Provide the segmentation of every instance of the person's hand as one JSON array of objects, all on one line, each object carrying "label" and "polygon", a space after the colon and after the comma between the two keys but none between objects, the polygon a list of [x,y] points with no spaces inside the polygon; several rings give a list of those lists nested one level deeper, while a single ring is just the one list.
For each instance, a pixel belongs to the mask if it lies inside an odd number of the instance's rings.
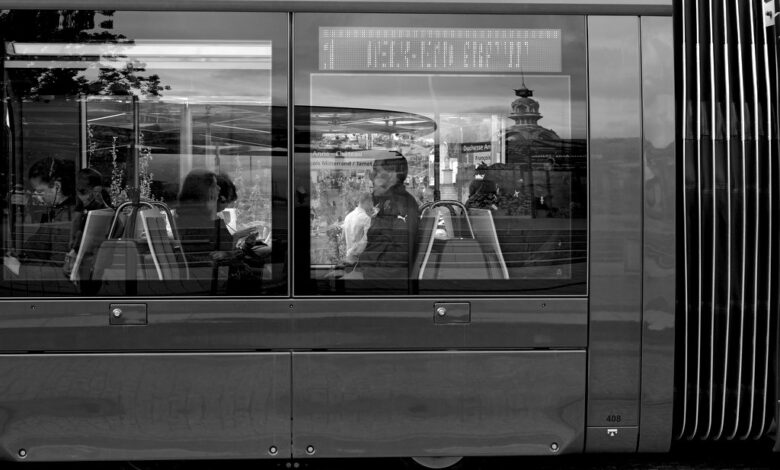
[{"label": "person's hand", "polygon": [[76,260],[77,254],[75,250],[71,249],[65,256],[64,260],[63,269],[63,274],[69,278],[71,274]]},{"label": "person's hand", "polygon": [[231,250],[229,251],[217,251],[211,252],[211,256],[212,260],[217,261],[227,261],[236,259],[241,256],[241,250]]}]

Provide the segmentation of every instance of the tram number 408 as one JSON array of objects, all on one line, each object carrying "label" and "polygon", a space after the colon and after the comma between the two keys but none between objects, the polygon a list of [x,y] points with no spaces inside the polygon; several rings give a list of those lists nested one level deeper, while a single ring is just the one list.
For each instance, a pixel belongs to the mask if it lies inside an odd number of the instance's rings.
[{"label": "tram number 408", "polygon": [[621,415],[608,415],[606,419],[607,422],[612,423],[620,423],[622,419]]}]

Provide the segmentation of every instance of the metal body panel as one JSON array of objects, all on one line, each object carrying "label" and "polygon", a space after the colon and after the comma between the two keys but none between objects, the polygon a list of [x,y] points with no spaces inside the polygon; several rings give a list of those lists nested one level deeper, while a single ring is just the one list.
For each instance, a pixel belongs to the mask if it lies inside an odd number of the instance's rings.
[{"label": "metal body panel", "polygon": [[663,15],[672,15],[672,0],[623,0],[618,3],[601,0],[492,0],[482,3],[471,0],[426,0],[417,2],[409,0],[402,1],[380,0],[342,0],[338,2],[327,0],[223,0],[219,1],[207,0],[168,0],[164,1],[144,0],[125,1],[116,0],[0,0],[0,8],[36,9],[43,8],[150,10],[236,11],[290,11],[313,12],[374,12],[459,13],[577,14],[622,15],[634,14]]},{"label": "metal body panel", "polygon": [[471,322],[454,328],[437,326],[432,319],[436,299],[359,300],[317,299],[293,300],[171,300],[147,299],[143,301],[148,307],[148,325],[141,328],[110,326],[108,315],[110,300],[82,300],[75,309],[73,303],[52,300],[3,302],[3,314],[0,318],[0,350],[7,352],[42,351],[64,351],[199,350],[226,351],[285,349],[363,349],[480,348],[584,348],[587,344],[587,299],[476,299],[471,301]]},{"label": "metal body panel", "polygon": [[[22,459],[36,461],[65,460],[90,460],[244,458],[290,458],[290,353],[257,353],[250,354],[5,355],[0,357],[0,371],[4,385],[0,393],[0,451],[3,459]],[[268,453],[272,446],[276,446],[277,454]]]},{"label": "metal body panel", "polygon": [[[293,399],[293,457],[400,456],[500,455],[544,455],[582,451],[584,434],[585,388],[585,351],[519,351],[498,352],[293,353],[295,393]],[[550,450],[557,443],[557,453]],[[311,445],[315,453],[306,451]]]},{"label": "metal body panel", "polygon": [[642,164],[639,18],[588,17],[590,111],[590,210],[591,242],[588,404],[588,426],[639,426],[639,416],[642,292]]},{"label": "metal body panel", "polygon": [[676,265],[675,261],[676,181],[674,106],[674,77],[672,19],[645,16],[641,20],[642,48],[644,192],[643,231],[642,330],[642,362],[639,452],[668,452],[672,440],[675,352],[675,309]]}]

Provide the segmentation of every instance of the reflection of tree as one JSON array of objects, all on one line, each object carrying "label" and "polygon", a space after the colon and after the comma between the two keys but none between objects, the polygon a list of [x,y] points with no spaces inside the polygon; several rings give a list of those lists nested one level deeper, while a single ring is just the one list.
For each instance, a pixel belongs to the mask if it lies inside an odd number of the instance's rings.
[{"label": "reflection of tree", "polygon": [[[96,79],[91,81],[83,75],[84,69],[18,69],[14,70],[13,91],[16,98],[38,99],[42,96],[57,95],[72,96],[81,94],[90,95],[127,95],[160,96],[160,91],[171,88],[160,85],[160,77],[155,74],[144,76],[139,74],[145,71],[144,64],[136,61],[127,64],[121,68],[101,69]],[[97,11],[87,10],[11,10],[0,14],[0,29],[5,39],[17,42],[45,42],[64,43],[93,42],[123,44],[134,44],[133,40],[112,32],[114,11],[108,10]],[[95,18],[98,13],[106,18],[96,26]]]},{"label": "reflection of tree", "polygon": [[[83,68],[18,68],[6,70],[7,91],[9,98],[7,105],[14,122],[21,122],[21,102],[60,102],[59,106],[66,106],[69,97],[82,96],[161,96],[161,91],[171,88],[162,85],[157,74],[143,75],[145,65],[139,61],[124,62],[116,61],[116,67],[109,67],[90,72],[87,61]],[[0,13],[0,28],[4,41],[23,43],[97,43],[118,45],[117,53],[121,55],[121,45],[135,42],[113,31],[113,10],[12,10]],[[131,155],[121,149],[130,149],[133,141],[132,134],[117,128],[98,129],[87,125],[87,166],[94,167],[110,178],[115,205],[126,199],[127,189],[126,171]],[[151,174],[149,170],[150,153],[137,141],[140,196],[151,198]],[[127,142],[118,144],[117,139]],[[144,135],[139,131],[140,141]],[[16,175],[23,174],[20,168]]]}]

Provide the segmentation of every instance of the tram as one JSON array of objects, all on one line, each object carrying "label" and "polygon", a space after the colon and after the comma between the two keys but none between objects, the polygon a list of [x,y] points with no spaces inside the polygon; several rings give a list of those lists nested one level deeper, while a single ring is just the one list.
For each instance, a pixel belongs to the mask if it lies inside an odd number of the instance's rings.
[{"label": "tram", "polygon": [[16,461],[413,457],[424,466],[444,467],[464,456],[553,455],[589,452],[667,452],[674,442],[772,439],[777,422],[778,254],[778,106],[775,1],[754,0],[386,1],[263,0],[0,0],[2,115],[0,162],[3,269],[0,283],[0,458]]}]

